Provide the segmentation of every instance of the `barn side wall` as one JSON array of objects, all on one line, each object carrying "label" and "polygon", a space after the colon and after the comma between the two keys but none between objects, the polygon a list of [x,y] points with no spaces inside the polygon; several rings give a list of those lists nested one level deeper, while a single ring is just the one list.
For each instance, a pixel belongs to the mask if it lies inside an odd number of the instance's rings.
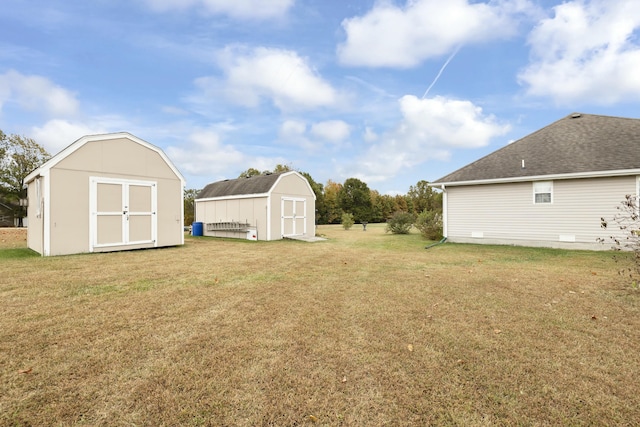
[{"label": "barn side wall", "polygon": [[29,183],[27,190],[27,196],[29,203],[27,210],[28,225],[27,230],[27,247],[41,254],[44,253],[44,197],[44,177],[39,177]]},{"label": "barn side wall", "polygon": [[221,200],[212,200],[196,201],[196,221],[203,222],[203,234],[207,236],[220,237],[225,237],[246,238],[246,233],[241,232],[213,231],[207,230],[207,223],[240,222],[247,223],[256,228],[258,240],[267,240],[267,196],[260,197],[240,198],[232,198]]},{"label": "barn side wall", "polygon": [[596,243],[598,238],[607,238],[613,234],[621,234],[613,226],[606,230],[600,227],[600,217],[612,218],[626,194],[635,194],[637,190],[637,177],[623,177],[561,180],[553,180],[553,201],[549,204],[534,204],[533,199],[533,182],[464,186],[451,186],[446,188],[447,239],[452,242],[506,244],[581,249],[609,249],[612,245]]}]

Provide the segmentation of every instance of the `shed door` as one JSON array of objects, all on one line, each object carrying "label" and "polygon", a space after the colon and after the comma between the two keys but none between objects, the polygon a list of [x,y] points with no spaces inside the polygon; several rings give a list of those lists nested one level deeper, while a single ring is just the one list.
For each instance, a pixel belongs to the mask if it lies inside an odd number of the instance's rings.
[{"label": "shed door", "polygon": [[157,187],[155,182],[143,181],[134,181],[104,178],[91,178],[91,209],[90,228],[91,241],[90,250],[92,251],[97,248],[133,245],[140,245],[157,246],[157,217],[156,212],[157,198]]},{"label": "shed door", "polygon": [[302,198],[293,198],[283,197],[281,204],[282,219],[281,224],[282,233],[283,237],[296,236],[306,234],[306,199]]}]

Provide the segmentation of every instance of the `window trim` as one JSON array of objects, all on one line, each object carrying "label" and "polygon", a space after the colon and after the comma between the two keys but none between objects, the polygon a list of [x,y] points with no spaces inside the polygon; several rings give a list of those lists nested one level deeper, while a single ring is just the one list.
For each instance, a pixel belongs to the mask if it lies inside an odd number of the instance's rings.
[{"label": "window trim", "polygon": [[[554,193],[553,188],[553,181],[534,181],[533,184],[533,204],[538,205],[542,205],[553,204],[554,199],[553,194]],[[540,194],[549,194],[549,201],[538,201],[536,196]],[[549,191],[540,191],[544,189]]]}]

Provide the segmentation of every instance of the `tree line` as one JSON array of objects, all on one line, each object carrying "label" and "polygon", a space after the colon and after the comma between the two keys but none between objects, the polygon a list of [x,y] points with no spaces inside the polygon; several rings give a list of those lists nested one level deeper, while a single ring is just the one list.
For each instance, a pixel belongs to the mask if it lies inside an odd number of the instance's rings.
[{"label": "tree line", "polygon": [[[316,224],[340,224],[344,214],[351,214],[354,222],[359,223],[381,223],[386,222],[399,212],[411,214],[416,217],[425,211],[440,215],[442,211],[442,194],[429,186],[427,180],[421,180],[410,187],[407,194],[394,196],[383,194],[369,188],[368,184],[357,178],[348,178],[342,183],[330,180],[325,184],[316,182],[309,173],[297,171],[307,179],[316,197]],[[185,225],[193,223],[194,201],[199,191],[191,189],[185,191]],[[279,164],[272,170],[261,171],[254,168],[250,168],[240,174],[238,178],[246,178],[267,173],[279,173],[293,170],[292,166]]]}]

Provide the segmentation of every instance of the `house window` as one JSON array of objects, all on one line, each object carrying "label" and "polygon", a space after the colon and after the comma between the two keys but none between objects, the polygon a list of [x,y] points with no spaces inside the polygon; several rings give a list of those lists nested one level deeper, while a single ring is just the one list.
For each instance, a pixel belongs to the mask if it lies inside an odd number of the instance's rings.
[{"label": "house window", "polygon": [[540,182],[534,182],[533,185],[534,200],[534,204],[543,204],[552,203],[553,185],[553,181],[542,181]]}]

